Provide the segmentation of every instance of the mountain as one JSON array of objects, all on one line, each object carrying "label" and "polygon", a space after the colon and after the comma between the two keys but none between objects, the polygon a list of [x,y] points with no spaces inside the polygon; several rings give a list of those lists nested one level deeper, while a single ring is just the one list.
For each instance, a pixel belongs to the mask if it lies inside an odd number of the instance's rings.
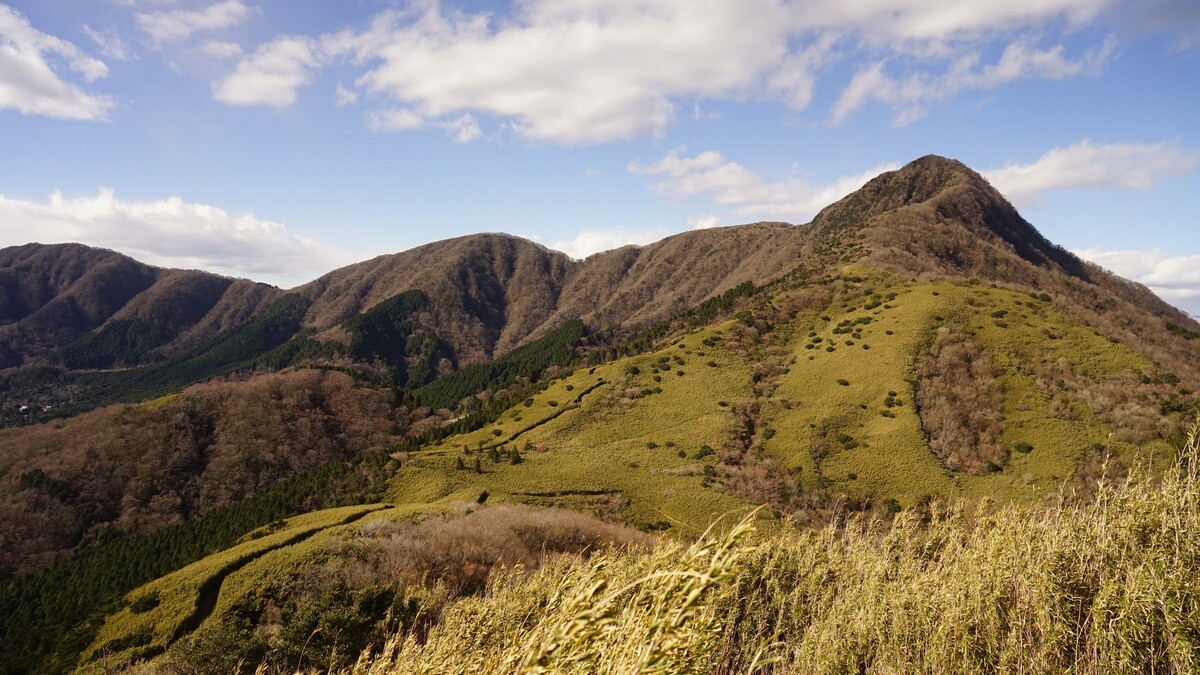
[{"label": "mountain", "polygon": [[[148,337],[138,342],[138,349],[128,355],[132,364],[140,361],[148,354],[175,344],[182,346],[197,343],[244,321],[282,293],[278,289],[244,280],[235,280],[197,271],[169,270],[148,266],[118,253],[77,244],[49,245],[30,244],[0,249],[0,367],[13,367],[68,345],[95,330],[115,324]],[[84,366],[106,367],[121,364],[123,355],[115,354]]]},{"label": "mountain", "polygon": [[[36,400],[82,414],[0,432],[0,567],[20,574],[0,596],[6,629],[22,636],[23,667],[56,672],[82,656],[84,666],[213,648],[253,661],[266,635],[311,634],[318,622],[347,611],[373,626],[409,606],[380,602],[379,570],[399,564],[348,521],[374,517],[376,532],[482,501],[575,509],[669,536],[692,537],[720,512],[765,503],[768,515],[818,524],[854,511],[883,517],[959,496],[1039,505],[1070,486],[1084,499],[1100,475],[1170,457],[1198,407],[1200,326],[1144,288],[1080,260],[1047,240],[977,173],[955,161],[929,156],[876,178],[802,225],[767,223],[689,232],[643,247],[626,247],[577,261],[528,241],[498,233],[457,238],[347,266],[289,292],[194,272],[157,270],[113,253],[79,246],[6,248],[1,257],[12,358],[26,363],[4,373],[4,407],[15,421],[14,406]],[[304,615],[296,590],[320,577],[345,593]],[[371,552],[373,569],[345,562],[346,547]]]}]

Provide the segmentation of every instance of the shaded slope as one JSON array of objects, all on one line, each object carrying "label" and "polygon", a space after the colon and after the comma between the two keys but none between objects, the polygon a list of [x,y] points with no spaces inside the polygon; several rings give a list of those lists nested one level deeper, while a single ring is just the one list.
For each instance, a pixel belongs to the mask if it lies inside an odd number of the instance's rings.
[{"label": "shaded slope", "polygon": [[[203,272],[162,269],[146,265],[121,254],[76,244],[52,245],[30,244],[0,249],[0,367],[13,367],[61,348],[114,320],[133,321],[152,328],[159,334],[154,347],[165,347],[174,342],[200,342],[248,318],[282,293],[278,289],[246,281],[239,281]],[[122,354],[112,354],[110,361],[91,365],[103,367],[123,363]]]}]

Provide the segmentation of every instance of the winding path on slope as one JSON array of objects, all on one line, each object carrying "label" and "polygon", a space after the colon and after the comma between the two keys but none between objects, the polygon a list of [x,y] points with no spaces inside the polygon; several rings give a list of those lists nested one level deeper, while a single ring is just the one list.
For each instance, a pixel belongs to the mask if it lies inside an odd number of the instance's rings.
[{"label": "winding path on slope", "polygon": [[361,512],[353,514],[336,523],[320,528],[301,532],[283,541],[269,547],[256,551],[231,562],[216,572],[199,587],[194,608],[191,614],[180,623],[163,649],[170,647],[173,643],[197,629],[215,610],[223,583],[227,577],[267,554],[272,552],[301,542],[331,528],[346,525],[387,507],[387,505],[379,505],[374,508],[368,508]]}]

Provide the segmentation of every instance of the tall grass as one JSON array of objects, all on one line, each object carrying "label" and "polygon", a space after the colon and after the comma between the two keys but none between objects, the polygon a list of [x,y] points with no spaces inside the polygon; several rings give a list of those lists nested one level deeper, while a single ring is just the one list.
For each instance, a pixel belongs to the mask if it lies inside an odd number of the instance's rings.
[{"label": "tall grass", "polygon": [[678,673],[1133,673],[1200,673],[1200,423],[1196,424],[1174,470],[1157,477],[1137,472],[1119,482],[1100,482],[1095,500],[1083,504],[1065,497],[1051,508],[978,506],[969,514],[959,504],[904,511],[887,530],[877,522],[855,521],[818,531],[776,527],[773,533],[755,532],[751,516],[722,532],[715,529],[690,546],[666,540],[650,553],[612,553],[551,565],[528,577],[515,571],[492,580],[489,595],[455,604],[423,643],[398,634],[383,653],[362,658],[355,673],[536,673],[561,672]]}]

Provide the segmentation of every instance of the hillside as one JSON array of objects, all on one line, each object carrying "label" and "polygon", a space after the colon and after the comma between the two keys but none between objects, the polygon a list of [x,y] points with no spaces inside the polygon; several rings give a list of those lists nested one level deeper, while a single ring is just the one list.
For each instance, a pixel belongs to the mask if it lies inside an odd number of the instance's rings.
[{"label": "hillside", "polygon": [[67,357],[67,367],[102,368],[142,362],[150,353],[176,343],[186,346],[243,322],[281,293],[266,285],[199,272],[154,268],[115,252],[75,244],[55,245],[30,244],[0,250],[0,367],[12,367],[62,348],[97,329],[113,331],[118,325],[129,336],[120,350],[111,350],[101,357],[74,361]]},{"label": "hillside", "polygon": [[[61,269],[46,261],[9,307],[14,329],[68,314],[49,307],[89,307],[97,327],[5,374],[7,407],[36,392],[62,413],[128,400],[49,423],[0,430],[0,545],[4,572],[21,572],[0,595],[7,634],[21,636],[26,667],[55,673],[69,668],[80,655],[113,663],[200,644],[215,624],[178,624],[185,605],[242,554],[222,552],[253,530],[314,509],[359,504],[406,519],[462,510],[474,502],[569,509],[669,538],[693,539],[723,512],[764,503],[767,521],[821,525],[855,513],[887,520],[954,499],[991,499],[1036,509],[1068,493],[1086,502],[1099,475],[1141,468],[1155,475],[1169,466],[1198,407],[1200,326],[1138,286],[1083,262],[1047,241],[976,173],[952,160],[928,156],[877,178],[801,226],[768,223],[690,232],[642,248],[627,247],[578,261],[508,235],[478,235],[438,243],[344,268],[287,293],[270,288],[241,296],[236,282],[195,273],[155,270],[108,252],[68,246]],[[401,609],[362,588],[316,534],[302,546],[281,532],[268,547],[297,576],[328,574],[348,595],[328,599],[330,612],[354,611],[371,618],[354,630],[377,637],[396,627],[384,617]],[[241,607],[230,633],[249,646],[279,630],[297,635],[334,615],[291,618],[299,601],[282,584],[266,606],[241,582],[220,589],[216,607]],[[132,620],[125,606],[157,588],[170,589],[174,604]],[[132,279],[123,303],[82,303],[126,276]],[[109,373],[93,359],[120,352],[145,364]],[[313,516],[321,531],[342,524],[342,512]],[[133,551],[149,558],[134,569],[113,567]],[[201,573],[155,580],[194,561]],[[157,537],[170,537],[172,556],[155,557]],[[62,579],[104,579],[83,592]],[[46,246],[25,253],[50,262]]]},{"label": "hillside", "polygon": [[[437,242],[342,268],[290,291],[193,272],[150,268],[118,254],[74,245],[13,247],[0,256],[0,365],[47,364],[77,389],[94,390],[97,378],[77,378],[75,372],[191,358],[252,318],[263,316],[284,299],[303,313],[287,326],[285,339],[306,330],[319,353],[346,352],[354,336],[347,334],[347,323],[388,301],[418,293],[422,299],[407,310],[407,319],[428,344],[423,354],[403,356],[430,377],[496,358],[577,318],[592,332],[613,330],[625,337],[747,282],[761,285],[800,268],[818,270],[855,262],[905,275],[980,280],[1049,293],[1083,321],[1177,369],[1196,367],[1166,325],[1195,326],[1193,321],[1140,286],[1114,276],[1049,243],[979,175],[956,161],[930,156],[875,178],[804,225],[768,223],[687,232],[644,247],[625,247],[577,261],[526,240],[499,234],[484,234]],[[49,396],[26,386],[24,377],[8,375],[8,387],[18,405],[61,406],[88,400]],[[197,370],[192,382],[221,373],[222,368],[245,365],[244,358]],[[101,392],[91,399],[112,402]],[[270,340],[265,352],[282,341]],[[189,383],[176,377],[175,387]]]}]

